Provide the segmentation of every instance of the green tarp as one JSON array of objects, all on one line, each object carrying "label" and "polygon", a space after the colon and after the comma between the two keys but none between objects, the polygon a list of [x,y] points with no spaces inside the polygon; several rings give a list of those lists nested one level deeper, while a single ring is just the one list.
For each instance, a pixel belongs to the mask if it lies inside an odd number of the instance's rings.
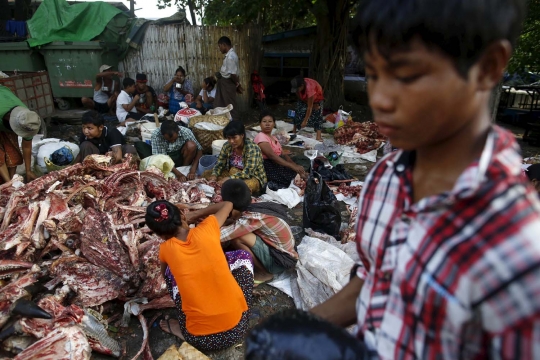
[{"label": "green tarp", "polygon": [[113,6],[103,2],[89,2],[70,5],[64,0],[44,0],[27,24],[31,37],[28,42],[31,47],[42,45],[55,41],[90,41],[97,37],[105,30],[109,22],[117,15],[122,13],[122,11]]}]

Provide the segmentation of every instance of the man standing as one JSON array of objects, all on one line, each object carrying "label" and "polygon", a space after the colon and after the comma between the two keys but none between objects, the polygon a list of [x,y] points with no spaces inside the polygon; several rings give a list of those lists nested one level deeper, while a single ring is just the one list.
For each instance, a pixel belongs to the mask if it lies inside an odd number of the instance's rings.
[{"label": "man standing", "polygon": [[141,159],[154,155],[168,155],[175,162],[175,167],[172,171],[179,181],[185,181],[186,177],[175,168],[179,167],[191,165],[190,171],[187,177],[187,180],[191,180],[195,179],[199,160],[202,156],[202,147],[196,139],[191,130],[178,124],[171,120],[164,120],[159,128],[154,131],[151,138],[151,145],[141,141],[135,143],[135,147]]},{"label": "man standing", "polygon": [[220,72],[216,73],[216,77],[218,78],[216,89],[216,97],[214,103],[215,107],[225,107],[232,103],[233,109],[231,112],[232,119],[236,119],[237,112],[236,105],[236,94],[242,94],[243,90],[239,80],[239,60],[235,51],[232,47],[231,40],[227,37],[223,36],[218,41],[218,46],[221,53],[226,54]]},{"label": "man standing", "polygon": [[[25,104],[11,92],[9,88],[0,85],[0,174],[2,182],[7,182],[14,176],[17,165],[25,164],[27,181],[35,180],[36,176],[31,169],[31,160],[32,142],[33,136],[37,134],[41,125],[41,120],[38,114],[29,110]],[[22,136],[22,154],[19,147],[18,136]]]},{"label": "man standing", "polygon": [[105,64],[100,67],[99,72],[96,76],[96,82],[94,88],[94,94],[93,99],[86,97],[81,98],[82,103],[85,108],[98,111],[100,113],[106,114],[112,109],[114,109],[116,100],[120,92],[120,83],[113,79],[113,76],[123,77],[122,73],[114,71],[110,71],[113,67]]}]

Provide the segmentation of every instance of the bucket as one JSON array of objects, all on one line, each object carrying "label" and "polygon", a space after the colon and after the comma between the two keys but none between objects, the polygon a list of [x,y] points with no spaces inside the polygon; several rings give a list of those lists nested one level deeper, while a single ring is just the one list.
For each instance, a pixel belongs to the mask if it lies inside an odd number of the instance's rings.
[{"label": "bucket", "polygon": [[154,131],[157,128],[155,123],[149,122],[147,123],[143,123],[140,125],[141,135],[142,141],[148,144],[151,144],[151,138]]},{"label": "bucket", "polygon": [[200,158],[197,170],[197,176],[201,176],[204,171],[208,170],[213,169],[216,163],[218,158],[217,155],[205,155]]},{"label": "bucket", "polygon": [[219,155],[224,144],[227,143],[227,140],[216,140],[212,142],[212,155]]}]

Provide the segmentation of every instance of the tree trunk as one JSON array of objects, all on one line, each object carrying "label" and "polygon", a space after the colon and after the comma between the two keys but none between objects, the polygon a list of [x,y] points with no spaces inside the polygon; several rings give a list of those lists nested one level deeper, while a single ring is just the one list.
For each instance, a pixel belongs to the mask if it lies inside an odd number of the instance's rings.
[{"label": "tree trunk", "polygon": [[14,19],[18,21],[25,21],[29,19],[30,17],[30,0],[15,0],[15,6]]},{"label": "tree trunk", "polygon": [[197,20],[195,15],[195,11],[193,0],[187,0],[188,6],[192,20],[192,25],[197,25]]},{"label": "tree trunk", "polygon": [[324,91],[325,102],[324,106],[334,110],[344,103],[344,71],[346,40],[348,31],[349,5],[346,0],[319,0],[319,5],[315,8],[314,14],[317,20],[317,34],[316,39],[312,53],[312,76],[320,83]]},{"label": "tree trunk", "polygon": [[501,80],[498,85],[494,88],[491,95],[490,102],[491,117],[492,123],[495,123],[496,121],[500,99],[502,92],[502,80]]},{"label": "tree trunk", "polygon": [[0,20],[10,20],[11,18],[11,11],[10,9],[8,0],[0,0]]}]

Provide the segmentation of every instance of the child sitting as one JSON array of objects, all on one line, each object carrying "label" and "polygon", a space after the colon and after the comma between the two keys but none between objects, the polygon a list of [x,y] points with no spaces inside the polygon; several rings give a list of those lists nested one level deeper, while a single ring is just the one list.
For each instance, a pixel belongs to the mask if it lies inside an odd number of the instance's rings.
[{"label": "child sitting", "polygon": [[215,87],[216,81],[213,77],[205,78],[201,86],[202,88],[199,94],[195,100],[189,107],[199,110],[201,113],[205,114],[207,110],[213,109],[213,104],[216,94],[216,89]]},{"label": "child sitting", "polygon": [[165,241],[161,244],[159,256],[161,263],[162,274],[165,278],[170,295],[175,302],[178,314],[178,321],[170,320],[162,320],[159,325],[163,331],[174,334],[200,350],[213,351],[227,348],[242,340],[248,328],[253,286],[253,267],[249,253],[242,251],[229,252],[224,255],[219,241],[220,229],[232,210],[232,203],[224,202],[220,210],[205,219],[193,229],[189,229],[185,218],[177,207],[167,201],[160,200],[152,203],[148,206],[145,218],[147,226]]},{"label": "child sitting", "polygon": [[88,155],[95,154],[99,154],[103,155],[112,150],[113,163],[120,163],[125,154],[129,153],[138,158],[135,148],[131,145],[126,144],[123,136],[118,129],[113,127],[109,129],[104,123],[102,115],[94,110],[83,113],[82,120],[82,133],[79,138],[80,146],[80,151],[74,163],[82,162]]},{"label": "child sitting", "polygon": [[533,164],[526,169],[525,172],[527,176],[532,183],[538,193],[540,194],[540,164]]}]

